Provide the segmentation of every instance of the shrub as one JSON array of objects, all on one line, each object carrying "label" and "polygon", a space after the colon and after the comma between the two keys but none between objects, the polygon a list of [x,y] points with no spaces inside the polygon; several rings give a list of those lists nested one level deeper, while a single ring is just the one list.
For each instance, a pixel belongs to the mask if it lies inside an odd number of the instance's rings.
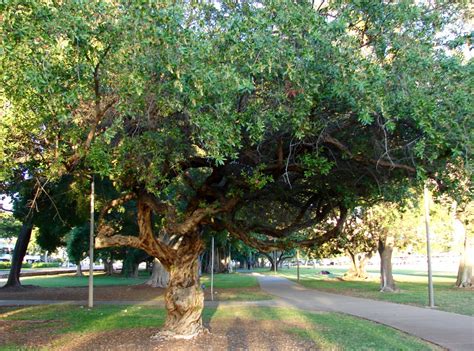
[{"label": "shrub", "polygon": [[[0,262],[0,269],[10,269],[11,267],[11,263],[9,262]],[[32,265],[28,263],[23,263],[22,266],[22,268],[32,268]]]},{"label": "shrub", "polygon": [[37,263],[33,263],[32,267],[35,268],[55,268],[60,267],[60,262],[47,262],[49,263],[43,262],[39,262]]}]

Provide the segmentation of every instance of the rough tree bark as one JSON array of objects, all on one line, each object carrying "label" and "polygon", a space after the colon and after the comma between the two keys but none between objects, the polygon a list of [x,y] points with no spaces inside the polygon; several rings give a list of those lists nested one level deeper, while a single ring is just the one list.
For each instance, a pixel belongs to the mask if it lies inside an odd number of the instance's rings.
[{"label": "rough tree bark", "polygon": [[380,292],[393,292],[398,291],[393,277],[392,270],[392,263],[391,261],[393,252],[394,244],[394,239],[391,235],[386,235],[378,239],[378,250],[380,257],[381,263],[380,271],[381,277],[381,281]]},{"label": "rough tree bark", "polygon": [[29,215],[23,224],[16,242],[15,247],[13,252],[12,263],[7,281],[3,288],[18,288],[22,287],[20,280],[20,275],[22,263],[26,253],[28,245],[30,240],[33,227],[32,215]]},{"label": "rough tree bark", "polygon": [[[189,339],[194,337],[204,330],[201,316],[204,304],[204,295],[199,282],[199,256],[205,247],[197,226],[192,224],[170,226],[169,232],[180,234],[170,242],[165,243],[153,234],[152,210],[145,201],[139,199],[137,216],[139,228],[139,237],[117,235],[113,235],[113,230],[103,222],[99,222],[99,229],[95,247],[100,248],[120,246],[128,246],[146,251],[151,256],[158,258],[169,272],[169,281],[165,296],[165,304],[167,311],[167,316],[164,328],[154,337],[158,339],[171,337]],[[109,210],[106,208],[103,212]]]},{"label": "rough tree bark", "polygon": [[473,263],[474,249],[472,241],[472,238],[469,237],[467,233],[465,233],[464,240],[463,250],[458,270],[457,280],[456,281],[456,286],[460,288],[471,287],[473,284]]},{"label": "rough tree bark", "polygon": [[348,255],[351,260],[351,268],[344,275],[349,278],[365,279],[369,278],[366,270],[366,266],[371,257],[372,257],[373,253],[355,253],[350,250],[347,250]]},{"label": "rough tree bark", "polygon": [[76,266],[76,272],[75,276],[82,277],[83,275],[82,271],[81,264],[80,260],[78,260],[75,262]]},{"label": "rough tree bark", "polygon": [[168,272],[158,259],[154,258],[152,272],[150,279],[144,284],[148,285],[152,287],[167,288],[168,286],[169,278],[169,274]]},{"label": "rough tree bark", "polygon": [[[215,248],[214,257],[214,273],[224,273],[228,271],[227,256],[226,257],[225,247],[217,247]],[[210,248],[205,256],[206,258],[206,273],[211,273],[212,265],[211,259],[212,255],[211,256],[211,251]]]},{"label": "rough tree bark", "polygon": [[103,265],[104,263],[104,271],[108,277],[114,274],[115,273],[113,265],[113,259],[107,258],[106,260],[105,258]]},{"label": "rough tree bark", "polygon": [[[270,263],[270,271],[274,271],[275,269],[275,262],[274,258],[273,253],[267,254],[269,253],[263,253],[269,261]],[[278,269],[278,263],[277,265],[277,271]]]},{"label": "rough tree bark", "polygon": [[[292,258],[292,256],[284,256],[285,251],[281,251],[277,252],[277,259],[276,264],[277,270],[278,272],[279,268],[283,268],[283,262],[288,259]],[[270,264],[270,271],[274,271],[275,265],[274,259],[273,252],[268,253],[264,252],[260,252],[269,260]]]},{"label": "rough tree bark", "polygon": [[169,268],[169,281],[165,296],[165,305],[168,313],[163,331],[161,335],[170,336],[177,338],[190,339],[202,332],[203,328],[201,315],[204,305],[204,295],[200,285],[198,270],[198,258],[199,252],[190,252],[183,257],[178,257]]}]

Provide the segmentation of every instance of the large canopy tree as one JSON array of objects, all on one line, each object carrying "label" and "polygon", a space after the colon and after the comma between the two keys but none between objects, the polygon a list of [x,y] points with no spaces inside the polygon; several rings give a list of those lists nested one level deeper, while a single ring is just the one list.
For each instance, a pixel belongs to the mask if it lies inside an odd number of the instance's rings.
[{"label": "large canopy tree", "polygon": [[[49,207],[55,207],[45,187],[61,180],[62,176],[84,170],[80,162],[89,149],[96,134],[99,123],[112,113],[113,100],[103,101],[102,90],[101,64],[109,51],[113,51],[110,43],[115,34],[112,27],[106,25],[106,3],[81,4],[77,2],[59,4],[42,1],[25,2],[21,1],[12,1],[0,5],[2,21],[0,31],[2,45],[0,59],[0,192],[9,194],[19,201],[16,214],[23,224],[17,240],[8,285],[20,287],[19,276],[22,259],[26,251],[34,223],[39,212],[38,200],[49,201]],[[57,218],[57,210],[41,215]]]},{"label": "large canopy tree", "polygon": [[[29,143],[49,141],[25,154],[46,157],[58,174],[78,169],[110,178],[122,195],[101,208],[96,247],[131,246],[158,258],[171,274],[165,299],[168,312],[164,334],[191,338],[202,330],[203,295],[198,279],[198,257],[203,249],[202,229],[224,230],[261,251],[316,245],[338,236],[348,209],[362,199],[379,199],[395,188],[399,197],[409,182],[429,176],[442,181],[445,160],[454,157],[462,161],[470,158],[469,116],[473,101],[462,81],[473,69],[456,54],[456,47],[464,42],[454,32],[449,41],[439,35],[449,22],[455,32],[457,16],[464,14],[462,7],[445,0],[434,3],[355,1],[332,1],[327,4],[304,1],[226,1],[201,4],[102,2],[85,5],[81,1],[60,5],[40,1],[30,4],[12,1],[6,6],[3,24],[7,58],[2,59],[3,79],[14,89],[2,91],[12,122],[18,116],[38,122],[36,129],[19,133]],[[123,234],[116,218],[130,200],[136,201],[138,232]],[[18,150],[18,144],[8,143],[2,159]],[[316,226],[307,236],[295,235],[300,229]],[[17,157],[9,162],[22,164]]]}]

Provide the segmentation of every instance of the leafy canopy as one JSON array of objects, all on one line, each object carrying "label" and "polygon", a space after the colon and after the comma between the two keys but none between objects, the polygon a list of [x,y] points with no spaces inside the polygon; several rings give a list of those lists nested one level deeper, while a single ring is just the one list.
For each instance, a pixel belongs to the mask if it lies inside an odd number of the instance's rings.
[{"label": "leafy canopy", "polygon": [[[129,193],[157,215],[153,220],[170,233],[182,235],[204,225],[227,230],[244,241],[269,248],[268,236],[283,240],[299,229],[334,219],[338,230],[347,209],[364,198],[401,197],[409,182],[429,176],[448,183],[446,162],[466,166],[470,163],[472,144],[472,61],[467,62],[457,53],[467,37],[459,30],[459,19],[465,12],[463,6],[449,1],[426,2],[402,1],[390,2],[338,0],[314,5],[308,1],[254,1],[195,4],[186,3],[72,2],[60,7],[50,2],[23,3],[15,0],[3,6],[2,41],[6,44],[0,64],[4,86],[1,95],[4,106],[0,134],[2,142],[2,183],[27,167],[29,173],[53,177],[71,171],[94,172],[111,179],[119,190]],[[336,229],[308,238],[307,245],[337,235]]]}]

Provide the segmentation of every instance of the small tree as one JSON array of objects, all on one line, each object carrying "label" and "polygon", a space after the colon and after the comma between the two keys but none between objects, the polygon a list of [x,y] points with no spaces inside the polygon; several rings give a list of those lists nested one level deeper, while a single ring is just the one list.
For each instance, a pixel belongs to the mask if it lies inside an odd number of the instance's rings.
[{"label": "small tree", "polygon": [[67,246],[67,253],[70,260],[76,264],[77,268],[76,272],[76,276],[82,276],[81,261],[88,256],[89,244],[89,225],[82,225],[84,226],[74,227],[67,235],[67,240],[66,238]]},{"label": "small tree", "polygon": [[347,253],[351,261],[351,268],[344,275],[349,278],[367,279],[368,275],[367,276],[366,266],[369,261],[377,250],[377,240],[374,240],[371,233],[365,230],[364,222],[362,223],[363,219],[358,216],[356,210],[345,224],[344,233],[337,241],[337,246]]}]

